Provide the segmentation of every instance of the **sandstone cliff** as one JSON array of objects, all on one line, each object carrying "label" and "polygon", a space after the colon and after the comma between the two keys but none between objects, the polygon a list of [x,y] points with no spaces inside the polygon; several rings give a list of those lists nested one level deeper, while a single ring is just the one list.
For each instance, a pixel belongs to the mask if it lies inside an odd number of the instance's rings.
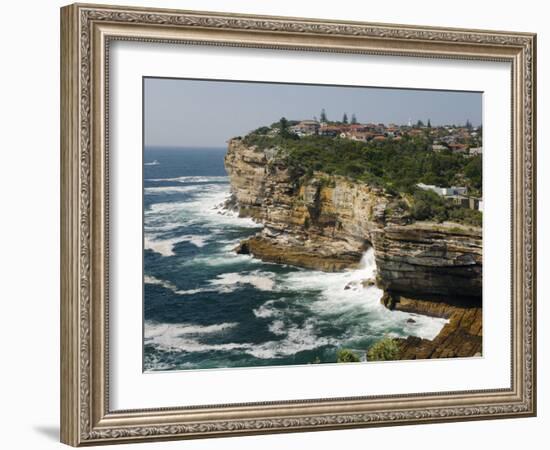
[{"label": "sandstone cliff", "polygon": [[412,222],[404,211],[402,202],[379,189],[341,177],[316,172],[306,180],[294,180],[276,149],[261,150],[246,146],[241,139],[233,139],[229,143],[224,165],[230,178],[232,193],[231,206],[238,210],[240,215],[254,218],[264,224],[264,228],[257,236],[242,243],[239,252],[253,254],[261,259],[329,271],[336,271],[356,266],[365,250],[373,245],[378,271],[378,282],[387,292],[397,295],[401,293],[422,298],[441,298],[450,302],[475,299],[481,301],[482,244],[480,228],[448,223]]}]

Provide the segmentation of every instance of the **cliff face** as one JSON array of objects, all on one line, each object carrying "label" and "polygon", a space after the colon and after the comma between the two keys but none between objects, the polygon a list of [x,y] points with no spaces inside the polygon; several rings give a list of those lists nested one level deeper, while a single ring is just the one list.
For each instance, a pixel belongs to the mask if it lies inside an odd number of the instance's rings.
[{"label": "cliff face", "polygon": [[371,233],[372,243],[375,249],[378,272],[382,286],[395,293],[415,294],[420,296],[467,297],[481,297],[482,283],[482,248],[481,229],[464,227],[453,224],[442,225],[430,223],[417,222],[404,226],[387,225],[382,229]]},{"label": "cliff face", "polygon": [[229,144],[225,165],[231,182],[232,194],[231,205],[238,210],[240,215],[252,217],[266,225],[257,236],[242,243],[239,252],[251,253],[261,259],[329,271],[340,270],[358,265],[364,251],[370,246],[374,247],[380,285],[389,292],[422,296],[481,297],[482,248],[481,243],[481,229],[453,224],[439,224],[424,222],[410,223],[398,201],[378,189],[340,177],[317,173],[301,184],[292,179],[287,168],[274,149],[262,150],[246,146],[240,139],[233,139]]}]

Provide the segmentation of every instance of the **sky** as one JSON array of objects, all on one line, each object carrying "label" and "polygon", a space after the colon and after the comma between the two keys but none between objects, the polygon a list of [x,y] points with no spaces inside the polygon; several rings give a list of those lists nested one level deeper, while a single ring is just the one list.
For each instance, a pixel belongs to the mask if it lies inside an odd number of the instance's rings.
[{"label": "sky", "polygon": [[345,111],[350,119],[353,112],[360,123],[386,123],[407,124],[409,119],[415,124],[419,119],[426,123],[429,119],[432,125],[463,124],[468,120],[475,126],[481,125],[482,109],[482,94],[478,92],[436,91],[403,89],[262,83],[153,78],[144,78],[144,139],[146,147],[223,147],[230,138],[243,135],[261,126],[268,125],[284,117],[290,120],[301,120],[318,118],[322,109],[326,111],[328,120],[341,120]]}]

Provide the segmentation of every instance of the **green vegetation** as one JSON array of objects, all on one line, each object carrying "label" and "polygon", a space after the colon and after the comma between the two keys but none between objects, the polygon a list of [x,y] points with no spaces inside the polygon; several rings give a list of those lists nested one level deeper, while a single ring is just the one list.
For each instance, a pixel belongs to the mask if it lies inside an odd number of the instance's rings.
[{"label": "green vegetation", "polygon": [[399,354],[399,350],[398,345],[396,340],[392,338],[387,337],[373,344],[369,349],[367,353],[367,361],[381,361],[396,360]]},{"label": "green vegetation", "polygon": [[438,222],[451,221],[462,223],[469,225],[478,226],[482,226],[482,212],[470,209],[453,204],[452,201],[445,199],[434,192],[417,189],[412,196],[412,204],[410,210],[411,216],[417,220],[434,220]]},{"label": "green vegetation", "polygon": [[464,185],[470,188],[481,189],[481,157],[466,158],[450,151],[433,152],[429,148],[429,140],[423,136],[415,137],[405,137],[400,141],[388,140],[380,142],[361,142],[324,136],[305,136],[299,139],[278,134],[271,136],[263,133],[253,132],[244,138],[245,145],[255,145],[261,148],[279,148],[281,155],[286,161],[295,177],[299,178],[309,172],[321,171],[331,175],[342,175],[356,180],[369,182],[397,192],[413,193],[417,183],[433,184],[441,186]]},{"label": "green vegetation", "polygon": [[337,362],[340,363],[359,362],[360,360],[359,356],[355,353],[352,351],[348,349],[340,349],[337,353]]},{"label": "green vegetation", "polygon": [[482,214],[478,211],[462,207],[434,193],[416,188],[418,183],[441,186],[466,186],[472,196],[482,196],[482,167],[480,155],[468,158],[448,150],[435,152],[430,149],[431,141],[427,134],[415,136],[404,136],[399,140],[388,139],[381,141],[362,142],[326,136],[312,135],[299,138],[288,130],[291,122],[283,118],[271,127],[281,129],[275,133],[270,133],[263,127],[243,138],[246,145],[254,145],[261,149],[270,148],[277,148],[281,158],[289,168],[289,172],[297,186],[317,172],[323,172],[329,175],[339,175],[385,189],[387,193],[406,200],[411,217],[416,220],[453,221],[477,226],[481,225]]},{"label": "green vegetation", "polygon": [[464,174],[466,178],[470,181],[472,187],[477,190],[481,191],[482,187],[482,159],[480,155],[477,155],[471,158],[464,168]]}]

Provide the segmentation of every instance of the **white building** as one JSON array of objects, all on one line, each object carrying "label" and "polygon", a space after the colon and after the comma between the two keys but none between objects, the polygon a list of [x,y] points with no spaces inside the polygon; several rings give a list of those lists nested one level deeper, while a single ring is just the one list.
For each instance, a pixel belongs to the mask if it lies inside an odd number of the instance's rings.
[{"label": "white building", "polygon": [[292,131],[299,136],[305,136],[317,134],[320,127],[319,123],[317,121],[309,120],[304,120],[299,123],[291,128],[291,132]]},{"label": "white building", "polygon": [[454,196],[462,196],[467,194],[467,187],[459,187],[455,186],[447,187],[441,187],[433,185],[427,185],[423,183],[418,183],[417,186],[421,189],[431,191],[441,196],[447,197]]}]

